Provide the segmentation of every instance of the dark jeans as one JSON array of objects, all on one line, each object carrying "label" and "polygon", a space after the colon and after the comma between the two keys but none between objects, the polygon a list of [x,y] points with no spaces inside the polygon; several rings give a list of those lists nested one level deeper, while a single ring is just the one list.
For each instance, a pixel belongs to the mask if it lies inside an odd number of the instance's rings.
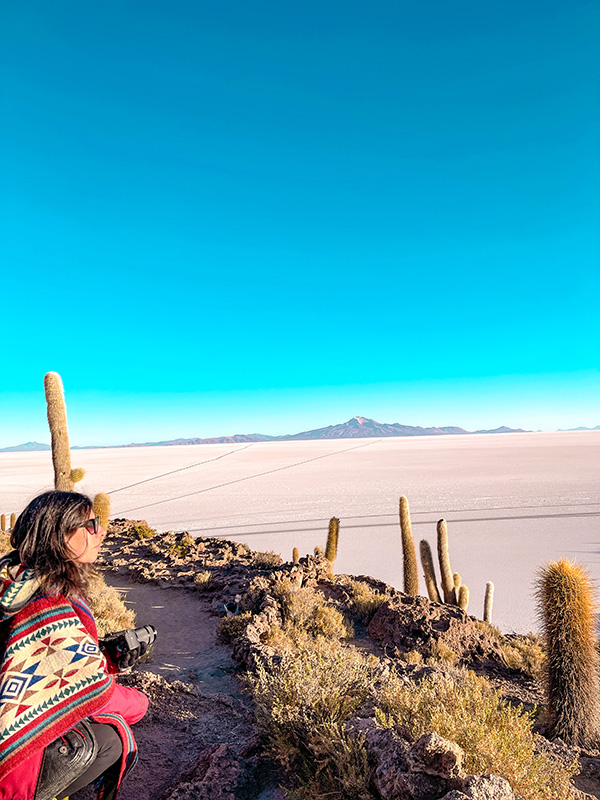
[{"label": "dark jeans", "polygon": [[90,723],[98,744],[98,755],[89,768],[72,784],[57,794],[57,798],[63,798],[71,795],[92,782],[114,765],[118,776],[119,763],[122,752],[122,742],[115,729],[110,724]]}]

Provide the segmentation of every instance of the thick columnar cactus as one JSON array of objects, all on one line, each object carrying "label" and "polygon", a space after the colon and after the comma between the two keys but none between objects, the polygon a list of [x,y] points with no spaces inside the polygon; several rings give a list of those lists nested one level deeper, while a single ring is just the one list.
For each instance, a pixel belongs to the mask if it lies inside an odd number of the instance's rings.
[{"label": "thick columnar cactus", "polygon": [[47,413],[51,436],[52,456],[55,478],[55,490],[71,491],[73,486],[71,475],[71,464],[64,392],[60,376],[54,372],[50,372],[45,375],[44,383],[47,406]]},{"label": "thick columnar cactus", "polygon": [[420,555],[427,591],[431,601],[440,603],[441,599],[437,585],[433,558],[431,548],[427,540],[420,540]]},{"label": "thick columnar cactus", "polygon": [[93,507],[94,513],[99,517],[100,525],[107,530],[109,522],[111,504],[110,503],[110,499],[108,495],[104,493],[99,493],[95,495],[93,502]]},{"label": "thick columnar cactus", "polygon": [[335,517],[330,518],[328,534],[325,551],[325,557],[333,564],[337,556],[337,551],[339,535],[339,519]]},{"label": "thick columnar cactus", "polygon": [[445,519],[440,519],[437,524],[437,547],[441,578],[441,584],[444,597],[444,602],[448,604],[456,604],[457,600],[457,596],[454,587],[453,575],[450,564],[449,554],[447,525]]},{"label": "thick columnar cactus", "polygon": [[11,530],[14,528],[16,521],[17,516],[16,513],[12,512],[10,518],[10,528]]},{"label": "thick columnar cactus", "polygon": [[493,604],[494,586],[493,582],[489,581],[486,584],[486,588],[484,602],[484,606],[483,621],[492,624],[492,610]]},{"label": "thick columnar cactus", "polygon": [[459,589],[458,596],[457,604],[462,610],[466,612],[468,607],[470,594],[468,588],[465,584],[461,584]]},{"label": "thick columnar cactus", "polygon": [[1,513],[0,518],[0,530],[4,532],[5,530],[6,532],[6,515]]},{"label": "thick columnar cactus", "polygon": [[399,503],[399,510],[403,556],[404,593],[408,595],[416,596],[419,590],[418,581],[418,575],[416,551],[412,530],[408,500],[405,496],[401,496]]},{"label": "thick columnar cactus", "polygon": [[600,698],[599,661],[596,632],[597,608],[588,576],[584,568],[565,559],[545,565],[540,571],[537,584],[537,597],[539,604],[539,614],[546,640],[547,654],[545,664],[549,705],[553,716],[551,733],[572,745],[583,747],[597,747],[600,742]]},{"label": "thick columnar cactus", "polygon": [[300,556],[298,547],[294,547],[293,549],[292,558],[292,563],[294,564],[298,564]]}]

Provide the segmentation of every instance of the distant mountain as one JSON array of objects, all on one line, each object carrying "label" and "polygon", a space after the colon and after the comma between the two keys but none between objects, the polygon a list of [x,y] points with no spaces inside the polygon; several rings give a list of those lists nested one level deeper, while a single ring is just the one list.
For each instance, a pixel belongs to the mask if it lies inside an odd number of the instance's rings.
[{"label": "distant mountain", "polygon": [[0,452],[22,452],[43,451],[47,451],[51,449],[50,445],[45,444],[36,442],[28,442],[18,445],[4,448],[0,449]]},{"label": "distant mountain", "polygon": [[581,426],[575,428],[567,429],[560,429],[560,430],[565,432],[580,431],[585,431],[600,430],[600,425],[598,425],[594,427],[593,428]]},{"label": "distant mountain", "polygon": [[210,438],[195,438],[130,444],[123,447],[156,446],[167,446],[197,444],[236,443],[276,441],[312,440],[358,438],[375,438],[409,436],[456,435],[469,435],[473,433],[499,433],[526,432],[521,429],[513,429],[503,426],[493,430],[481,430],[472,432],[456,426],[430,427],[409,426],[397,423],[380,423],[372,419],[361,417],[354,417],[347,422],[298,433],[278,436],[269,436],[261,434],[240,434],[229,436]]},{"label": "distant mountain", "polygon": [[174,440],[140,443],[132,443],[124,445],[120,447],[162,446],[168,446],[198,444],[235,443],[258,442],[275,440],[277,437],[259,434],[235,434],[237,435],[208,438],[192,438],[186,439],[182,438]]},{"label": "distant mountain", "polygon": [[465,434],[470,433],[462,428],[454,427],[434,427],[426,428],[409,426],[396,423],[380,423],[374,420],[362,417],[354,417],[344,423],[333,425],[318,429],[277,437],[280,440],[336,439],[341,438],[374,438],[396,436],[411,436],[457,434]]},{"label": "distant mountain", "polygon": [[[272,441],[315,440],[328,439],[375,438],[413,436],[462,435],[489,433],[504,433],[527,432],[522,429],[513,429],[503,426],[490,430],[469,431],[455,426],[431,427],[410,426],[397,423],[380,423],[372,419],[356,416],[346,422],[303,432],[278,436],[272,436],[260,434],[239,434],[228,436],[205,438],[184,438],[151,442],[133,443],[115,446],[128,448],[136,447],[191,445],[197,444],[248,443]],[[51,449],[49,445],[33,442],[1,449],[0,452],[43,451]],[[89,446],[89,448],[73,447],[70,449],[103,449],[107,446]],[[581,428],[580,430],[593,430]]]}]

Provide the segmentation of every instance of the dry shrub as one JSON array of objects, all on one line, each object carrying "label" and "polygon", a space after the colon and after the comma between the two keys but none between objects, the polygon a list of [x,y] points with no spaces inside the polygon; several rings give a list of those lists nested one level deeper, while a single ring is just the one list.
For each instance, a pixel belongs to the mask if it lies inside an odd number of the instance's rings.
[{"label": "dry shrub", "polygon": [[230,617],[223,617],[220,621],[217,630],[217,635],[220,641],[226,644],[230,644],[242,635],[251,619],[252,615],[249,611]]},{"label": "dry shrub", "polygon": [[284,655],[281,663],[266,669],[259,665],[255,674],[245,677],[256,703],[258,721],[266,739],[268,752],[292,775],[296,785],[296,796],[308,800],[328,794],[353,800],[370,800],[373,796],[369,789],[371,774],[363,741],[360,736],[349,737],[343,729],[343,722],[351,717],[370,694],[377,658],[368,658],[352,648],[344,649],[322,637],[306,647]]},{"label": "dry shrub", "polygon": [[350,593],[352,604],[360,622],[366,625],[368,625],[379,607],[388,599],[385,595],[380,592],[375,590],[366,583],[359,581],[354,581],[351,586]]},{"label": "dry shrub", "polygon": [[265,551],[267,552],[255,551],[251,564],[258,569],[270,569],[279,566],[283,563],[281,556],[277,553],[273,551]]},{"label": "dry shrub", "polygon": [[13,549],[10,543],[10,538],[11,534],[7,531],[0,531],[0,555],[4,555]]},{"label": "dry shrub", "polygon": [[184,531],[168,548],[168,553],[171,557],[179,559],[185,559],[189,557],[195,544],[194,538],[188,533]]},{"label": "dry shrub", "polygon": [[444,664],[448,666],[453,666],[457,662],[459,658],[458,654],[445,644],[444,641],[436,640],[431,643],[428,654],[426,659],[426,663],[431,664]]},{"label": "dry shrub", "polygon": [[533,633],[522,636],[504,637],[501,646],[504,655],[508,666],[520,671],[536,680],[542,680],[545,657],[543,642],[541,638]]},{"label": "dry shrub", "polygon": [[337,640],[353,636],[354,632],[351,624],[338,609],[326,603],[324,596],[320,591],[307,587],[299,587],[291,582],[287,577],[276,582],[274,593],[280,605],[283,622],[283,632],[293,641],[300,641],[307,633],[314,637],[323,636]]},{"label": "dry shrub", "polygon": [[102,575],[93,572],[89,578],[89,601],[97,625],[99,638],[111,633],[129,628],[135,627],[135,612],[125,606],[121,593],[113,587],[107,585]]},{"label": "dry shrub", "polygon": [[139,540],[145,540],[156,536],[157,532],[156,530],[144,524],[137,524],[124,531],[124,535]]},{"label": "dry shrub", "polygon": [[423,657],[421,653],[417,650],[413,650],[405,653],[400,656],[406,663],[410,664],[414,664],[418,665],[423,663]]},{"label": "dry shrub", "polygon": [[212,575],[209,570],[202,570],[197,572],[194,576],[194,584],[198,591],[206,591],[211,587]]},{"label": "dry shrub", "polygon": [[545,754],[536,754],[534,735],[532,731],[532,715],[523,713],[522,708],[508,706],[485,680],[470,672],[465,674],[462,681],[424,679],[421,683],[406,685],[399,676],[391,676],[378,697],[377,721],[382,725],[407,724],[415,738],[433,731],[459,745],[465,752],[465,770],[472,774],[490,773],[504,777],[523,800],[567,800],[571,798],[570,779],[577,771],[576,760],[569,768],[559,764]]}]

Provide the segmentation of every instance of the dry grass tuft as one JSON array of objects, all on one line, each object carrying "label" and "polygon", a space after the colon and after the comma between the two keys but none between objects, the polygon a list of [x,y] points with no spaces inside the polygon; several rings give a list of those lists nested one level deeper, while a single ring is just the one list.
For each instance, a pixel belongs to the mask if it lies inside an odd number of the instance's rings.
[{"label": "dry grass tuft", "polygon": [[220,641],[226,644],[230,644],[242,635],[251,619],[252,615],[250,612],[243,612],[235,616],[229,617],[223,617],[220,621],[217,630],[217,635]]},{"label": "dry grass tuft", "polygon": [[537,681],[543,680],[545,659],[545,653],[542,639],[533,633],[523,636],[513,636],[509,638],[503,637],[501,644],[502,651],[509,667],[520,671]]},{"label": "dry grass tuft", "polygon": [[156,530],[147,525],[141,524],[137,524],[124,531],[124,535],[134,539],[143,540],[152,538],[158,534]]},{"label": "dry grass tuft", "polygon": [[270,569],[279,566],[283,563],[281,556],[273,551],[261,552],[259,551],[254,553],[251,565],[258,569]]},{"label": "dry grass tuft", "polygon": [[[283,623],[284,640],[286,637],[293,642],[305,641],[306,635],[313,637],[323,636],[335,640],[352,637],[354,633],[352,625],[338,609],[326,603],[324,596],[320,591],[307,587],[299,587],[291,582],[288,578],[283,578],[277,582],[274,592],[280,606]],[[273,635],[279,638],[283,644],[282,638],[277,631],[272,631]]]},{"label": "dry grass tuft", "polygon": [[7,553],[12,550],[10,542],[10,538],[11,534],[7,531],[2,531],[0,534],[0,555],[3,555]]},{"label": "dry grass tuft", "polygon": [[395,724],[407,724],[415,738],[432,731],[458,744],[465,752],[465,770],[472,774],[492,773],[507,778],[515,793],[525,800],[567,800],[572,797],[570,779],[577,771],[576,761],[567,769],[543,754],[536,754],[534,735],[532,731],[532,716],[506,704],[484,679],[466,672],[463,680],[441,680],[424,679],[421,683],[406,685],[399,676],[392,675],[378,696],[377,721],[387,728]]},{"label": "dry grass tuft", "polygon": [[134,611],[126,607],[121,594],[114,588],[107,585],[102,575],[93,572],[89,577],[89,601],[97,625],[99,638],[105,636],[110,633],[134,627],[136,619]]},{"label": "dry grass tuft", "polygon": [[349,737],[342,725],[368,697],[373,683],[373,671],[378,659],[367,658],[353,649],[343,649],[320,637],[304,649],[285,655],[280,665],[270,667],[268,672],[259,665],[255,674],[245,677],[255,699],[259,724],[265,735],[269,754],[294,777],[297,797],[307,800],[327,795],[355,800],[366,800],[374,797],[369,789],[371,773],[363,740],[359,737]]},{"label": "dry grass tuft", "polygon": [[194,584],[198,591],[205,591],[211,588],[212,578],[212,573],[208,570],[202,570],[197,572],[194,576]]},{"label": "dry grass tuft", "polygon": [[354,581],[351,586],[350,593],[352,604],[358,618],[361,623],[368,625],[379,607],[388,599],[385,595],[371,588],[368,584],[361,581]]}]

